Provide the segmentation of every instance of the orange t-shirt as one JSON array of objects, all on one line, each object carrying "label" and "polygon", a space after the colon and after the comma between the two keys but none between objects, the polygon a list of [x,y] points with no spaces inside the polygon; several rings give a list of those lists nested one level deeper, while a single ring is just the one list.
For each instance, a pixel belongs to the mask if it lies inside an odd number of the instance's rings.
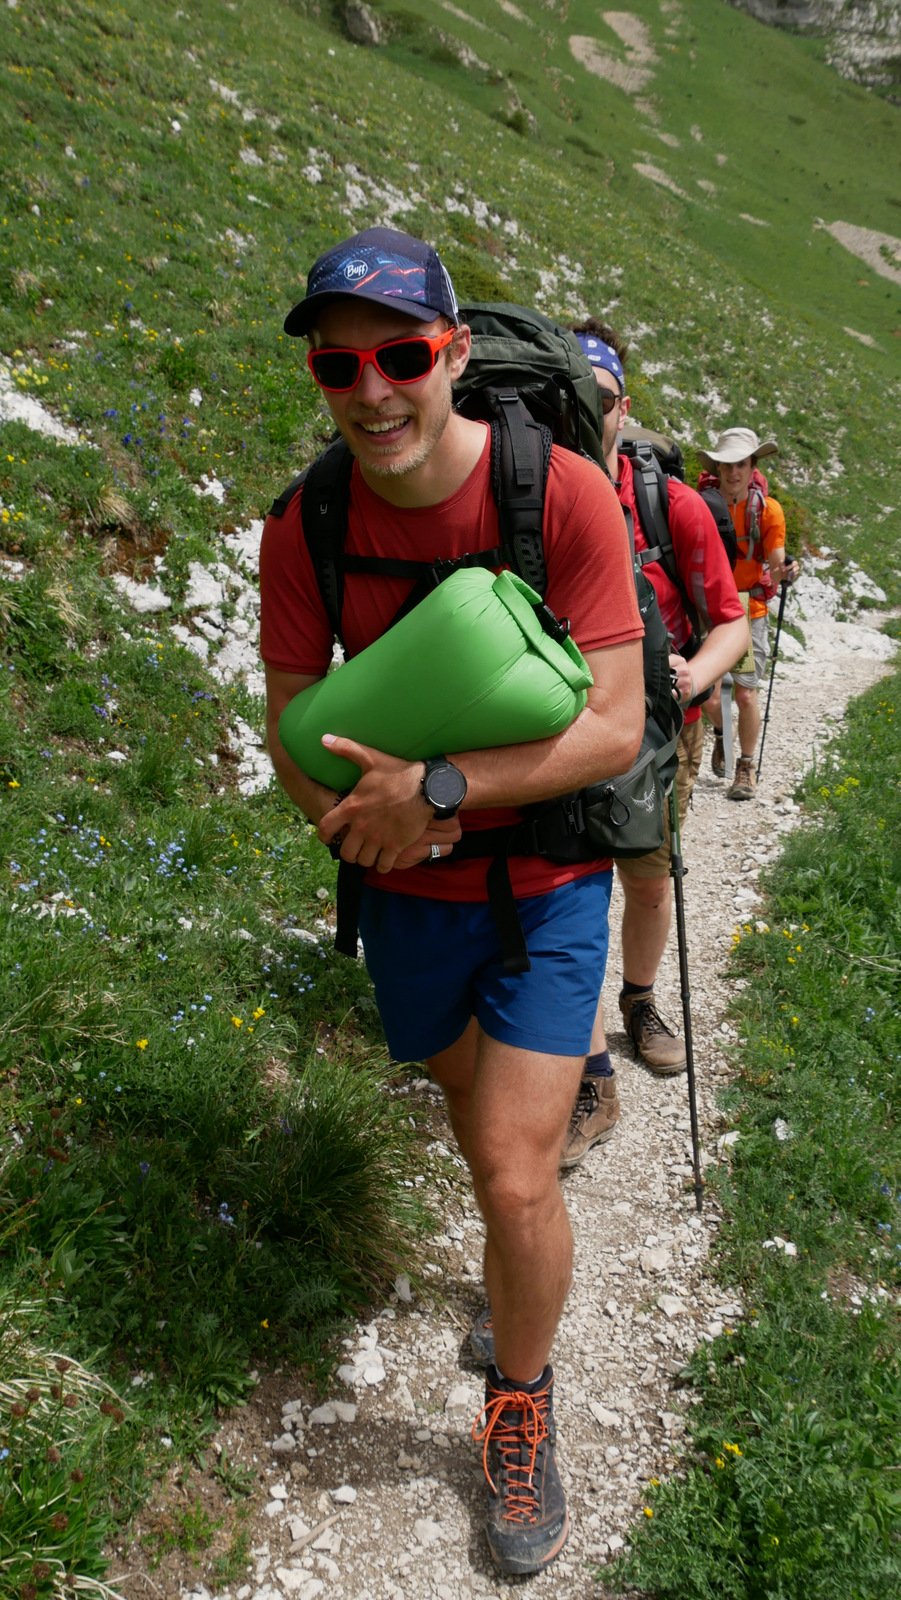
[{"label": "orange t-shirt", "polygon": [[[748,591],[761,581],[762,564],[750,554],[751,544],[750,532],[746,536],[746,519],[747,499],[729,506],[738,541],[739,554],[734,571],[735,582],[739,591]],[[765,556],[768,560],[775,550],[785,550],[785,517],[781,506],[777,500],[767,497],[760,513],[759,526]],[[767,603],[752,594],[749,599],[749,614],[751,619],[767,615]]]}]

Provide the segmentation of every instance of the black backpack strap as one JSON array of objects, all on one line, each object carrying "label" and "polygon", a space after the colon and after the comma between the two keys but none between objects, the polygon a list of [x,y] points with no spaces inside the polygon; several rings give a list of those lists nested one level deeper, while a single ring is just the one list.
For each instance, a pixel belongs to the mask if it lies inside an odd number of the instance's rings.
[{"label": "black backpack strap", "polygon": [[301,473],[296,476],[282,493],[273,501],[268,514],[279,519],[284,516],[290,503],[304,482],[307,476],[308,469],[304,469]]},{"label": "black backpack strap", "polygon": [[658,464],[650,446],[636,443],[632,457],[634,490],[639,520],[648,548],[638,556],[641,567],[657,560],[674,583],[678,583],[673,547],[668,522],[669,500],[665,476]]},{"label": "black backpack strap", "polygon": [[552,442],[551,431],[533,419],[515,389],[491,391],[490,398],[496,420],[491,423],[492,486],[498,509],[502,547],[513,570],[543,597],[548,586],[543,544],[543,521],[545,494]]},{"label": "black backpack strap", "polygon": [[676,561],[669,525],[669,499],[666,478],[654,455],[652,446],[637,441],[633,448],[633,484],[640,523],[648,548],[638,553],[636,559],[639,567],[643,568],[653,562],[658,562],[678,592],[690,629],[690,638],[687,648],[694,655],[701,642],[701,626],[698,611],[689,595]]},{"label": "black backpack strap", "polygon": [[354,863],[338,859],[336,901],[336,929],[333,946],[339,953],[355,958],[358,952],[358,933],[359,915],[366,869]]},{"label": "black backpack strap", "polygon": [[353,458],[344,441],[339,438],[315,460],[302,478],[303,490],[301,509],[303,530],[321,595],[333,632],[337,638],[341,639],[341,620],[343,605],[345,559],[343,555],[347,526]]}]

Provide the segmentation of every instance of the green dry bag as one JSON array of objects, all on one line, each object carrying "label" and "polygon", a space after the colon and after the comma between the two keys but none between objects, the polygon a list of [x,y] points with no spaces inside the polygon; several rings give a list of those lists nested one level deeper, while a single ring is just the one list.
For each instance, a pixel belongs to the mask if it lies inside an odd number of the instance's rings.
[{"label": "green dry bag", "polygon": [[368,648],[293,699],[279,718],[279,735],[284,748],[299,767],[314,780],[340,791],[351,787],[361,775],[358,766],[331,753],[320,741],[326,732],[347,737],[403,759],[416,760],[469,749],[497,747],[549,737],[563,731],[584,707],[592,677],[580,650],[542,604],[541,597],[513,572],[475,568],[458,570]]}]

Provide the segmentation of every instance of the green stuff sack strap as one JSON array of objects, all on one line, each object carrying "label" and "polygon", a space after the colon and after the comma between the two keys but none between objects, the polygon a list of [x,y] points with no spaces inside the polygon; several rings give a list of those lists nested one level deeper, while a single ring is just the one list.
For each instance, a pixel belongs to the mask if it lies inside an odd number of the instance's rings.
[{"label": "green stuff sack strap", "polygon": [[357,656],[294,698],[281,715],[278,734],[289,756],[313,779],[340,791],[356,783],[360,769],[322,746],[323,733],[342,735],[410,761],[455,751],[528,742],[561,733],[584,708],[592,678],[581,652],[532,589],[513,573],[473,568],[455,572],[422,600],[420,604]]}]

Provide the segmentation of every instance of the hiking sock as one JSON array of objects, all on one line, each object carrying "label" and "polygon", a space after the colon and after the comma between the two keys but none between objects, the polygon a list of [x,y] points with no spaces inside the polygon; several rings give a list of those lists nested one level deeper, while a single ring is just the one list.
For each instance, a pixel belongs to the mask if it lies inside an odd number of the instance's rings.
[{"label": "hiking sock", "polygon": [[542,1381],[545,1375],[544,1370],[534,1379],[526,1383],[521,1383],[515,1380],[510,1379],[495,1365],[494,1370],[500,1382],[504,1385],[525,1393],[532,1393],[542,1386]]},{"label": "hiking sock", "polygon": [[646,993],[653,988],[653,984],[634,984],[623,978],[622,987],[620,993],[620,1000],[632,995]]},{"label": "hiking sock", "polygon": [[609,1050],[605,1050],[587,1056],[583,1069],[583,1077],[601,1078],[614,1076]]}]

